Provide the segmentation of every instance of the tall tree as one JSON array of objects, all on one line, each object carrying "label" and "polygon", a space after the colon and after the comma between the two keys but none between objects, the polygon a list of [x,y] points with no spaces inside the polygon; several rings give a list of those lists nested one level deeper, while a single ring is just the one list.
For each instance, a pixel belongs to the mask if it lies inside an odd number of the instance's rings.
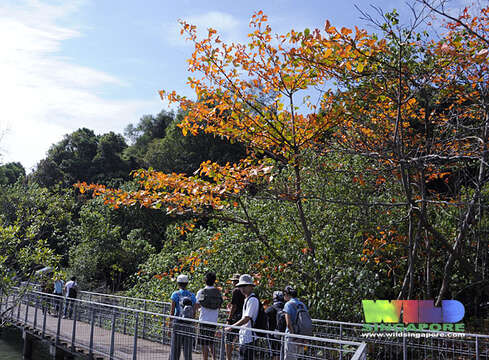
[{"label": "tall tree", "polygon": [[139,121],[136,126],[129,124],[124,131],[124,135],[130,140],[130,146],[125,151],[125,155],[128,157],[133,157],[137,159],[141,165],[144,165],[144,159],[149,147],[150,143],[157,139],[161,139],[165,137],[168,126],[173,122],[175,117],[172,112],[163,111],[155,116],[151,115],[144,115]]},{"label": "tall tree", "polygon": [[11,162],[0,166],[0,185],[4,185],[13,184],[20,178],[24,178],[26,174],[23,165],[19,162]]},{"label": "tall tree", "polygon": [[33,181],[43,186],[50,187],[59,184],[64,187],[69,187],[78,181],[84,181],[108,183],[114,178],[125,179],[135,163],[122,158],[122,153],[127,146],[123,137],[112,132],[101,136],[96,135],[92,130],[82,128],[64,137],[64,139],[50,148],[46,158],[40,161],[31,177]]}]

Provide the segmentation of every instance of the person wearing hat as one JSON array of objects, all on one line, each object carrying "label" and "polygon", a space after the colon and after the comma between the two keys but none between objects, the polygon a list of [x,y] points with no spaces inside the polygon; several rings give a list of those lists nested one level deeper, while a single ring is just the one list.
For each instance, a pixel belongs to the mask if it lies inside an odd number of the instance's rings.
[{"label": "person wearing hat", "polygon": [[[251,329],[252,327],[252,323],[256,322],[259,310],[259,301],[254,292],[255,285],[252,277],[248,274],[244,274],[239,277],[239,281],[236,286],[237,286],[245,297],[245,301],[243,307],[241,319],[232,325],[235,326],[241,326],[239,333],[239,360],[254,360],[254,347],[256,339]],[[229,332],[232,328],[229,327],[225,329]]]},{"label": "person wearing hat", "polygon": [[[245,299],[245,297],[237,286],[235,286],[239,283],[240,274],[235,274],[229,279],[233,285],[232,297],[229,310],[229,315],[227,319],[227,324],[233,324],[240,320],[242,316],[242,311]],[[226,352],[227,360],[231,360],[232,358],[233,344],[238,334],[239,329],[232,329],[227,333]]]},{"label": "person wearing hat", "polygon": [[[193,337],[190,333],[186,334],[182,329],[181,325],[175,318],[172,322],[171,346],[170,355],[170,360],[179,360],[181,349],[184,348],[184,356],[185,360],[191,360]],[[193,313],[195,314],[196,296],[191,292],[187,288],[189,280],[187,275],[182,274],[177,277],[177,285],[179,289],[173,292],[170,298],[171,300],[171,305],[170,314],[177,317],[181,317],[184,304],[184,302],[190,300],[194,309]]]}]

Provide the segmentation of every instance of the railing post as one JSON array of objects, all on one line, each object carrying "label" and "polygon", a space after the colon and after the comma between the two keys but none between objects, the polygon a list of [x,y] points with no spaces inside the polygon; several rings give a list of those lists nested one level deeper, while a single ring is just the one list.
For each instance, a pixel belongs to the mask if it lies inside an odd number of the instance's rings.
[{"label": "railing post", "polygon": [[[33,328],[35,331],[37,324],[37,316],[39,304],[39,293],[36,297],[34,316]],[[42,305],[42,299],[41,301],[41,307]],[[45,313],[47,310],[48,309],[45,309]]]},{"label": "railing post", "polygon": [[[127,312],[128,311],[124,310],[123,327],[123,332],[124,336],[126,334],[126,330]],[[127,308],[127,298],[125,298],[124,303],[124,308]]]},{"label": "railing post", "polygon": [[284,335],[281,335],[281,340],[280,338],[281,343],[280,350],[280,360],[284,360],[285,354],[285,339]]},{"label": "railing post", "polygon": [[73,305],[72,303],[73,309],[73,317],[72,330],[72,334],[71,349],[74,353],[75,349],[75,344],[76,332],[77,314],[77,309],[78,305],[76,300],[73,300]]},{"label": "railing post", "polygon": [[476,360],[479,360],[479,344],[478,339],[479,339],[477,335],[475,338],[475,348],[476,356]]},{"label": "railing post", "polygon": [[143,315],[143,325],[142,334],[142,338],[145,339],[146,335],[146,317],[147,303],[145,299],[144,302],[144,306],[143,308],[145,312]]},{"label": "railing post", "polygon": [[21,320],[20,319],[20,313],[22,302],[22,297],[18,299],[17,315],[17,321]]},{"label": "railing post", "polygon": [[226,356],[225,345],[225,337],[226,333],[224,327],[222,327],[221,330],[220,351],[220,355],[219,359],[222,360],[224,360]]},{"label": "railing post", "polygon": [[113,358],[114,350],[115,332],[116,313],[115,309],[114,308],[113,312],[111,328],[111,332],[110,349],[110,360],[114,359]]},{"label": "railing post", "polygon": [[60,331],[61,327],[62,311],[62,307],[60,306],[58,311],[57,326],[56,335],[55,344],[58,345],[59,343]]},{"label": "railing post", "polygon": [[47,312],[44,312],[43,317],[42,332],[41,334],[42,338],[45,338],[46,324],[47,316]]},{"label": "railing post", "polygon": [[94,307],[90,305],[91,310],[90,321],[90,329],[89,348],[89,359],[92,360],[93,358],[93,344],[94,330],[95,316],[95,312]]},{"label": "railing post", "polygon": [[[344,345],[340,344],[340,351],[339,360],[342,360],[343,358],[343,346]],[[340,330],[339,328],[340,333],[339,335],[339,339],[342,340],[343,330],[342,324],[340,324]]]},{"label": "railing post", "polygon": [[135,325],[134,332],[133,351],[133,355],[132,359],[135,360],[137,360],[137,348],[138,330],[138,322],[139,314],[136,310]]},{"label": "railing post", "polygon": [[30,300],[29,298],[29,294],[26,294],[26,310],[24,320],[24,324],[28,325],[27,324],[28,316],[29,304]]},{"label": "railing post", "polygon": [[100,305],[99,308],[99,327],[102,327],[102,310]]},{"label": "railing post", "polygon": [[403,333],[403,355],[403,360],[407,360],[408,359],[407,356],[406,337],[407,336],[404,336],[405,335],[407,334]]},{"label": "railing post", "polygon": [[12,296],[12,306],[11,308],[9,317],[13,320],[14,318],[15,301],[15,296]]}]

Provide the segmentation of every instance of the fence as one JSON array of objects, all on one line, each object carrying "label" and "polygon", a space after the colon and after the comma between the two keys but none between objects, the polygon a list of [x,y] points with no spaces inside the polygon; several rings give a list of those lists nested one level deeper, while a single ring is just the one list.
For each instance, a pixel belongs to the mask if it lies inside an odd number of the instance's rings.
[{"label": "fence", "polygon": [[[142,359],[147,360],[166,359],[170,356],[177,356],[171,351],[192,351],[193,355],[201,358],[202,342],[209,346],[220,360],[226,359],[225,344],[233,347],[233,359],[238,357],[238,338],[228,331],[227,325],[206,323],[191,319],[183,323],[181,319],[165,314],[78,299],[64,301],[63,297],[34,291],[28,291],[24,293],[18,288],[8,295],[0,298],[0,309],[5,319],[29,328],[43,338],[48,338],[56,345],[64,345],[74,352],[82,350],[91,357],[100,356],[111,359]],[[260,334],[259,339],[250,345],[248,351],[253,352],[256,360],[283,359],[286,351],[292,345],[297,345],[297,352],[302,359],[350,359],[355,360],[366,359],[366,345],[358,342],[293,335],[253,329],[256,334]]]},{"label": "fence", "polygon": [[325,337],[337,339],[366,342],[368,355],[376,359],[449,359],[466,360],[464,359],[489,360],[489,335],[462,333],[424,331],[406,332],[371,332],[364,330],[364,324],[322,320],[315,319],[314,324],[315,328],[314,335],[318,337]]},{"label": "fence", "polygon": [[[321,338],[366,342],[369,356],[373,358],[392,359],[437,359],[435,358],[461,360],[466,359],[489,360],[489,335],[473,334],[466,333],[462,334],[456,334],[448,332],[441,332],[419,331],[401,334],[397,333],[371,333],[363,330],[363,324],[314,319],[314,336]],[[156,308],[165,313],[169,313],[170,304],[166,302],[119,296],[86,292],[82,292],[83,297],[97,297],[101,302],[129,304],[135,308]],[[222,310],[220,318],[224,320],[227,316],[226,312]]]},{"label": "fence", "polygon": [[[397,333],[370,333],[363,330],[364,324],[314,319],[314,336],[319,338],[343,340],[366,343],[369,356],[373,359],[379,358],[392,360],[423,359],[453,359],[462,360],[466,359],[489,360],[489,335],[464,333],[459,337],[454,337],[454,333],[442,332],[419,331],[401,334]],[[147,310],[158,313],[169,314],[170,304],[166,302],[82,291],[80,295],[82,299],[90,300],[94,299],[98,302],[117,305],[134,309]],[[226,312],[222,311],[220,317],[223,321],[227,316]]]}]

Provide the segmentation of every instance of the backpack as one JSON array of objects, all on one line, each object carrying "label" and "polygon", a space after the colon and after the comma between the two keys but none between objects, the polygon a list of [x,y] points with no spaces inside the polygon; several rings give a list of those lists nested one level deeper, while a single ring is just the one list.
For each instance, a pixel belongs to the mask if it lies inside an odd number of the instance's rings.
[{"label": "backpack", "polygon": [[192,318],[193,316],[193,304],[192,299],[189,295],[185,295],[183,291],[182,291],[178,293],[179,298],[178,305],[178,313],[174,315],[181,317],[187,317],[184,314],[185,307],[189,306],[188,304],[190,301],[190,307],[192,308]]},{"label": "backpack", "polygon": [[68,298],[76,298],[77,296],[78,287],[77,283],[74,283],[68,290]]},{"label": "backpack", "polygon": [[[247,305],[247,301],[248,303],[249,298],[254,297],[258,300],[259,306],[259,308],[257,316],[256,321],[251,320],[252,324],[252,328],[258,329],[261,330],[268,330],[268,323],[266,315],[264,309],[263,305],[258,297],[254,294],[251,294],[246,300],[244,305],[244,309]],[[265,337],[268,335],[267,334],[259,332],[255,336],[261,337]]]},{"label": "backpack", "polygon": [[194,309],[191,298],[189,297],[182,297],[180,300],[180,317],[187,318],[185,319],[194,318]]},{"label": "backpack", "polygon": [[312,320],[309,313],[306,309],[304,305],[300,303],[294,303],[294,307],[295,307],[297,312],[294,324],[294,329],[295,333],[301,335],[312,336],[313,332],[313,327]]},{"label": "backpack", "polygon": [[216,288],[205,288],[200,292],[199,297],[197,300],[199,304],[203,307],[211,309],[219,309],[223,301],[221,294],[221,292]]},{"label": "backpack", "polygon": [[277,309],[276,316],[276,330],[280,332],[285,332],[286,328],[287,328],[286,319],[286,313],[282,310],[284,309]]}]

